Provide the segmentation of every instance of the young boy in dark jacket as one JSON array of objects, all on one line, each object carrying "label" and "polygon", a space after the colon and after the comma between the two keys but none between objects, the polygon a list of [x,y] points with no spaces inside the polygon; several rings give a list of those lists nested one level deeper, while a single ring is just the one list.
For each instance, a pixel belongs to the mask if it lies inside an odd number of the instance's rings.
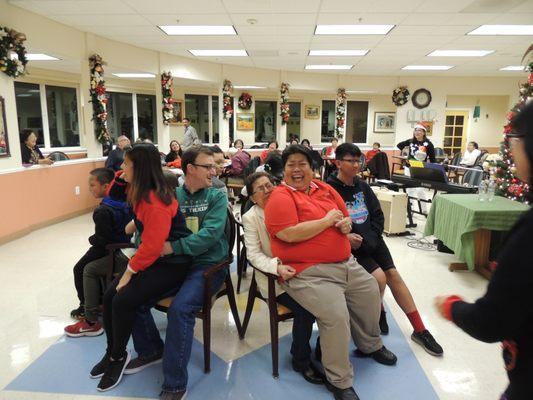
[{"label": "young boy in dark jacket", "polygon": [[[414,329],[411,339],[419,344],[429,353],[436,356],[444,354],[442,348],[425,327],[418,312],[411,294],[396,268],[388,248],[382,236],[384,225],[384,216],[377,198],[370,186],[358,177],[360,166],[361,150],[352,143],[345,143],[338,146],[335,153],[338,172],[331,175],[327,181],[341,196],[345,202],[349,213],[352,219],[352,231],[349,235],[353,255],[366,271],[374,276],[378,282],[382,298],[387,284],[389,286],[397,303],[407,315]],[[385,312],[382,307],[380,322],[381,333],[388,334],[388,328],[386,321]]]}]

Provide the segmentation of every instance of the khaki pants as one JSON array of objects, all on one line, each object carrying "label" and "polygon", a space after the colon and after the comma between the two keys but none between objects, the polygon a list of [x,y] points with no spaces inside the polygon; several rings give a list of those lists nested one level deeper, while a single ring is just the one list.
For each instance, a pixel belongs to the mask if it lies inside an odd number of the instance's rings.
[{"label": "khaki pants", "polygon": [[319,329],[322,352],[322,361],[328,381],[334,386],[344,389],[352,386],[353,380],[353,370],[349,360],[350,342],[350,332],[357,347],[364,353],[370,353],[378,350],[383,346],[380,336],[379,321],[381,300],[377,281],[360,266],[352,256],[347,261],[333,264],[318,264],[308,268],[290,280],[282,283],[282,288],[294,299],[316,317]]}]

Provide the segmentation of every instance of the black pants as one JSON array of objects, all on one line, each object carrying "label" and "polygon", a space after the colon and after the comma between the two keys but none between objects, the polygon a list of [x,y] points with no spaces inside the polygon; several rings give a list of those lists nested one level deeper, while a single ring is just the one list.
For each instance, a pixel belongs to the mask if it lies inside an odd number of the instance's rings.
[{"label": "black pants", "polygon": [[107,253],[105,249],[92,246],[76,264],[73,269],[74,281],[75,286],[78,297],[81,305],[85,305],[83,282],[83,273],[85,266],[89,263],[105,256]]},{"label": "black pants", "polygon": [[292,334],[293,341],[291,347],[291,353],[293,357],[293,361],[298,367],[303,368],[307,367],[311,361],[311,348],[309,343],[312,333],[312,328],[316,318],[286,293],[283,293],[276,298],[277,302],[290,309],[294,315]]},{"label": "black pants", "polygon": [[120,359],[125,355],[127,343],[131,334],[136,315],[137,308],[145,304],[151,300],[169,292],[185,280],[189,264],[179,264],[167,262],[160,258],[155,263],[145,270],[133,275],[129,283],[117,293],[116,288],[121,277],[117,277],[112,283],[104,295],[104,307],[103,316],[104,326],[107,338],[107,349],[113,359]]}]

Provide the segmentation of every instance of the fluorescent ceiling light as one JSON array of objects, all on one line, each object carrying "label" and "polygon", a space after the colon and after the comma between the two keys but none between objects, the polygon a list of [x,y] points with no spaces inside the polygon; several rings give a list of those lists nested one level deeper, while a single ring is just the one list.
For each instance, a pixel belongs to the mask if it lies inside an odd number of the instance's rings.
[{"label": "fluorescent ceiling light", "polygon": [[402,70],[436,70],[434,71],[447,70],[453,68],[453,66],[449,66],[431,65],[408,65],[404,67],[403,66]]},{"label": "fluorescent ceiling light", "polygon": [[148,73],[113,73],[113,75],[118,77],[121,78],[154,78],[155,76],[154,74]]},{"label": "fluorescent ceiling light", "polygon": [[467,34],[469,35],[533,35],[533,25],[481,25],[481,26],[472,31]]},{"label": "fluorescent ceiling light", "polygon": [[245,85],[234,85],[233,88],[238,89],[265,89],[267,88],[263,86]]},{"label": "fluorescent ceiling light", "polygon": [[168,35],[236,35],[237,33],[232,25],[223,26],[207,25],[167,25],[158,27],[163,31]]},{"label": "fluorescent ceiling light", "polygon": [[523,66],[507,66],[499,69],[501,70],[499,71],[525,71],[525,67]]},{"label": "fluorescent ceiling light", "polygon": [[192,55],[202,57],[209,57],[207,56],[216,57],[218,56],[223,57],[244,57],[248,56],[248,55],[246,50],[188,50]]},{"label": "fluorescent ceiling light", "polygon": [[317,25],[315,29],[315,35],[385,35],[396,25]]},{"label": "fluorescent ceiling light", "polygon": [[308,55],[311,56],[365,56],[368,52],[368,50],[310,50]]},{"label": "fluorescent ceiling light", "polygon": [[426,56],[431,57],[481,57],[485,56],[494,52],[495,51],[489,50],[436,50]]},{"label": "fluorescent ceiling light", "polygon": [[[40,53],[27,53],[25,58],[29,61],[56,61],[61,59],[46,54]],[[11,59],[18,59],[18,55],[16,53],[12,53],[11,55]]]},{"label": "fluorescent ceiling light", "polygon": [[349,70],[354,66],[352,65],[338,65],[340,64],[334,65],[329,64],[325,65],[312,64],[310,65],[306,65],[305,68],[307,70]]}]

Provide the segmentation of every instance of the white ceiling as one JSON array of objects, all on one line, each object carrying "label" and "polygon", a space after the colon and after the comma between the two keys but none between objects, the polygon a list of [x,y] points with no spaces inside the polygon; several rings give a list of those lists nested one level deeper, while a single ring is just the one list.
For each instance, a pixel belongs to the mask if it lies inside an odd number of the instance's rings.
[{"label": "white ceiling", "polygon": [[[455,65],[452,70],[437,73],[441,76],[514,76],[516,72],[499,72],[499,68],[509,65],[520,65],[523,53],[533,41],[533,36],[465,36],[468,32],[483,24],[533,24],[533,0],[290,0],[205,0],[183,1],[160,0],[9,0],[12,4],[81,30],[94,33],[107,38],[194,59],[187,49],[246,49],[251,57],[202,57],[201,59],[220,63],[286,70],[304,71],[305,64],[355,64],[354,69],[345,72],[335,71],[324,73],[363,75],[421,75],[416,71],[401,71],[401,67],[409,64]],[[395,28],[385,36],[313,36],[316,24],[355,24],[395,24]],[[198,36],[182,37],[165,35],[156,25],[178,24],[186,25],[234,25],[239,36],[206,37]],[[458,49],[495,50],[492,54],[482,58],[429,58],[427,54],[437,49],[454,50]],[[363,57],[311,57],[307,55],[310,49],[320,50],[335,49],[369,49],[369,53]],[[248,19],[257,19],[255,26],[248,23]]]}]

